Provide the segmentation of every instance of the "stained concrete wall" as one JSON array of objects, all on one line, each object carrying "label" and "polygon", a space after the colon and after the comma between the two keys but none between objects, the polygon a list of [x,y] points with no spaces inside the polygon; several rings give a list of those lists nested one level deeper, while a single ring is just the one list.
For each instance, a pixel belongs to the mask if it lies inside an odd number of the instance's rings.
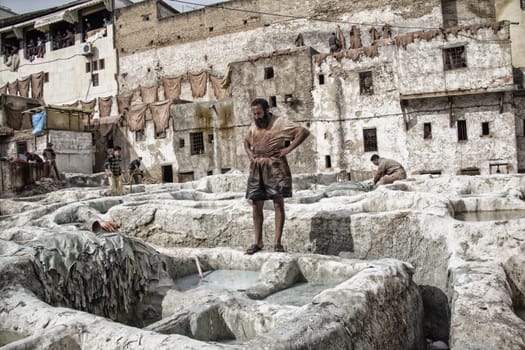
[{"label": "stained concrete wall", "polygon": [[[222,101],[176,104],[172,105],[170,109],[170,123],[164,138],[156,138],[153,121],[148,110],[146,113],[145,140],[136,140],[136,133],[131,131],[126,127],[120,127],[116,133],[114,144],[122,146],[122,153],[123,165],[127,165],[132,160],[139,156],[143,158],[142,164],[147,171],[147,176],[156,181],[162,181],[162,167],[169,165],[172,169],[174,183],[188,179],[180,173],[193,173],[195,179],[205,176],[211,173],[219,173],[245,166],[244,162],[239,161],[235,151],[236,142],[232,134],[234,122],[233,115],[233,105],[231,100],[220,100]],[[190,133],[203,132],[204,153],[192,155]],[[213,141],[209,141],[209,135],[213,135]],[[217,114],[211,108],[214,104]],[[181,139],[184,144],[181,148]]]},{"label": "stained concrete wall", "polygon": [[[174,150],[178,160],[177,174],[193,172],[195,179],[214,173],[220,173],[229,169],[237,169],[244,166],[239,160],[235,152],[236,148],[236,143],[232,133],[233,126],[236,122],[233,118],[233,104],[231,100],[225,100],[218,102],[197,103],[177,105],[172,108],[174,136],[175,144]],[[202,133],[204,148],[204,152],[200,154],[192,154],[191,133]],[[214,104],[216,112],[211,108]],[[184,147],[180,146],[183,139]],[[180,181],[183,176],[179,176]]]},{"label": "stained concrete wall", "polygon": [[[509,26],[507,22],[497,33],[491,28],[481,28],[473,34],[467,29],[461,31],[456,35],[450,34],[445,37],[441,35],[430,41],[419,40],[407,45],[406,49],[398,47],[395,53],[395,69],[400,94],[404,95],[441,92],[445,91],[462,90],[493,89],[512,86],[513,78],[510,45]],[[443,49],[457,47],[464,46],[465,54],[466,68],[448,70],[444,69]]]},{"label": "stained concrete wall", "polygon": [[[193,11],[175,15],[167,18],[160,18],[155,0],[148,0],[135,5],[121,9],[117,12],[117,27],[118,49],[122,56],[165,46],[180,45],[181,43],[199,41],[234,33],[252,31],[292,17],[316,17],[322,19],[340,18],[348,22],[363,23],[417,24],[437,27],[441,26],[441,6],[438,0],[416,2],[401,0],[387,2],[377,0],[364,2],[346,1],[330,1],[310,0],[306,1],[250,0],[235,0]],[[352,25],[341,25],[343,30],[349,30]],[[479,2],[470,0],[464,2],[475,5]],[[324,27],[335,27],[333,24],[324,23]],[[302,30],[308,32],[310,22]],[[270,42],[272,38],[265,37],[265,41]],[[250,39],[241,41],[245,45]],[[310,34],[304,38],[310,40]],[[283,24],[287,26],[294,23]],[[327,41],[327,37],[321,40]]]},{"label": "stained concrete wall", "polygon": [[[321,18],[341,18],[340,26],[348,41],[349,33],[353,23],[377,23],[376,27],[379,31],[384,22],[401,25],[392,29],[392,35],[413,30],[414,26],[432,27],[439,28],[442,24],[440,1],[418,2],[396,1],[385,5],[378,1],[364,3],[345,1],[311,1],[299,2],[261,1],[235,0],[226,3],[228,7],[238,7],[246,12],[231,11],[227,13],[213,6],[205,9],[176,15],[167,19],[155,20],[156,9],[155,1],[150,0],[119,10],[115,24],[120,66],[119,85],[121,92],[131,91],[141,85],[152,85],[164,76],[184,75],[188,72],[194,73],[207,70],[214,75],[223,75],[228,63],[244,60],[250,55],[295,47],[294,42],[299,32],[303,35],[305,44],[320,52],[329,52],[328,37],[336,28],[336,23],[302,18],[295,19],[272,16],[259,18],[256,11],[278,13],[302,17],[314,15]],[[199,100],[213,99],[212,94],[200,99],[194,99],[191,94],[187,80],[183,80],[181,99],[201,101]],[[369,26],[362,26],[362,39],[364,44],[370,44]],[[223,29],[214,24],[214,30],[210,33],[207,17],[222,21]],[[246,26],[239,26],[237,21],[243,23],[244,19],[248,21]],[[148,21],[142,20],[149,13]]]},{"label": "stained concrete wall", "polygon": [[92,136],[90,132],[63,131],[55,130],[49,130],[47,135],[37,138],[37,150],[40,155],[46,147],[47,142],[52,142],[54,150],[56,154],[56,160],[57,166],[60,172],[66,172],[92,174],[93,170],[93,163]]},{"label": "stained concrete wall", "polygon": [[514,67],[525,67],[525,42],[522,40],[525,35],[525,11],[520,5],[520,0],[495,0],[496,14],[497,21],[506,20],[512,22],[510,28],[510,32],[512,51],[512,61]]},{"label": "stained concrete wall", "polygon": [[451,26],[468,24],[477,22],[481,19],[493,19],[495,16],[495,9],[494,0],[467,1],[449,0],[441,0],[444,24],[446,27]]},{"label": "stained concrete wall", "polygon": [[166,138],[156,138],[155,133],[154,124],[148,109],[147,114],[144,132],[146,136],[144,140],[137,139],[136,132],[131,131],[126,127],[118,127],[114,135],[114,145],[119,145],[122,149],[121,156],[123,169],[127,169],[130,162],[140,156],[143,158],[142,163],[142,167],[147,170],[147,175],[153,179],[160,182],[162,179],[161,167],[170,165],[176,170],[178,166],[174,149],[176,147],[173,129],[172,127],[166,129]]},{"label": "stained concrete wall", "polygon": [[[516,172],[518,168],[515,125],[515,109],[511,106],[512,96],[503,91],[512,88],[512,71],[507,27],[503,27],[499,32],[481,29],[470,39],[462,36],[462,42],[467,48],[467,68],[444,72],[442,57],[442,39],[438,37],[430,41],[416,40],[405,48],[392,45],[380,46],[378,56],[373,58],[363,57],[356,61],[344,58],[339,61],[330,57],[319,66],[315,65],[315,76],[324,75],[326,84],[320,85],[317,78],[312,93],[315,101],[314,114],[314,132],[319,149],[331,156],[333,169],[354,172],[374,171],[375,167],[370,163],[370,156],[375,153],[400,161],[410,173],[437,171],[447,174],[455,174],[466,168],[478,168],[482,174],[490,174],[498,169],[490,164],[507,164],[500,167],[500,172]],[[377,149],[369,152],[364,151],[364,129],[377,129]],[[373,94],[361,94],[359,74],[368,71],[372,72]],[[466,120],[468,140],[458,142],[457,120]],[[400,94],[420,96],[425,92],[430,94],[423,98],[407,101],[405,116],[401,107]],[[423,123],[431,123],[433,138],[423,139]],[[317,158],[317,171],[322,170],[326,159],[320,153]],[[489,135],[482,135],[481,125],[484,121],[489,123]],[[468,96],[461,96],[465,89],[479,92]],[[488,94],[478,93],[486,90],[499,90],[503,92]],[[444,94],[450,94],[451,106],[447,98],[437,98]],[[486,50],[491,50],[492,55],[479,57]],[[450,115],[450,105],[453,110],[452,121]]]},{"label": "stained concrete wall", "polygon": [[[518,169],[517,153],[515,127],[515,116],[510,105],[511,95],[501,96],[497,94],[482,94],[470,96],[457,96],[452,99],[453,115],[451,124],[449,104],[447,98],[429,99],[409,101],[407,108],[410,118],[410,129],[406,132],[407,148],[408,152],[405,164],[410,173],[419,173],[433,171],[440,171],[445,174],[460,174],[461,169],[478,168],[481,174],[497,173],[498,168],[497,164],[508,164],[499,166],[500,173],[515,173]],[[457,120],[466,120],[467,140],[458,141]],[[423,123],[430,123],[432,132],[431,138],[423,139]],[[489,135],[482,135],[482,122],[487,122],[489,126]],[[500,110],[500,98],[503,98],[503,111]]]},{"label": "stained concrete wall", "polygon": [[[314,105],[314,100],[311,93],[313,86],[313,69],[312,56],[315,52],[311,48],[305,47],[287,52],[257,59],[238,62],[232,64],[232,93],[234,97],[234,112],[236,123],[235,137],[237,157],[242,160],[244,167],[248,167],[248,160],[243,147],[244,137],[252,121],[251,102],[256,98],[264,98],[268,100],[273,96],[276,101],[276,106],[270,109],[272,113],[298,123],[304,127],[309,128],[313,120],[312,109]],[[287,158],[293,171],[306,172],[315,169],[314,156],[318,151],[314,137],[309,137],[303,144],[292,152]],[[265,69],[273,69],[273,77],[265,80]]]},{"label": "stained concrete wall", "polygon": [[[328,37],[337,24],[303,18],[308,16],[323,19],[341,18],[340,27],[347,38],[353,23],[361,23],[361,38],[364,46],[371,45],[368,22],[380,31],[383,23],[392,24],[392,35],[428,28],[443,27],[443,1],[389,2],[312,1],[292,2],[236,0],[190,12],[159,19],[155,0],[150,0],[119,10],[116,22],[116,34],[120,59],[119,85],[121,92],[133,91],[140,85],[159,84],[161,77],[184,75],[205,70],[214,75],[224,75],[228,63],[232,63],[234,122],[228,138],[233,144],[221,146],[236,158],[228,160],[221,157],[222,166],[244,170],[247,164],[242,142],[249,120],[249,101],[254,97],[277,96],[277,107],[274,112],[301,122],[312,131],[312,136],[290,156],[290,162],[297,167],[292,171],[334,171],[347,170],[364,174],[375,170],[369,161],[370,154],[363,149],[363,128],[377,128],[380,154],[408,163],[411,155],[407,145],[408,140],[398,95],[444,92],[453,89],[497,89],[512,84],[512,72],[507,27],[496,33],[486,27],[471,33],[460,32],[458,36],[449,35],[447,44],[442,37],[429,41],[418,40],[404,48],[388,44],[380,48],[380,56],[373,58],[362,57],[356,62],[344,59],[338,64],[324,64],[314,69],[311,62],[298,64],[299,54],[261,58],[249,60],[249,56],[293,48],[296,35],[302,33],[306,45],[320,52],[328,52]],[[493,0],[480,1],[463,1],[454,4],[459,26],[495,19]],[[442,49],[447,45],[466,45],[468,68],[443,73]],[[213,169],[213,158],[209,155],[199,155],[196,162],[182,150],[176,152],[179,171],[203,174]],[[359,91],[359,74],[363,71],[373,71],[374,95],[361,95]],[[272,65],[277,71],[294,72],[279,83],[279,78],[270,83],[260,77],[266,65]],[[198,103],[215,99],[210,88],[203,98],[193,98],[187,79],[183,77],[181,98]],[[295,109],[281,103],[285,94],[300,95],[301,107]],[[498,157],[508,159],[515,171],[517,157],[499,152]],[[200,127],[191,117],[184,124],[189,131]],[[439,166],[455,173],[461,161],[453,160],[450,166]],[[497,137],[498,147],[509,152],[514,148]],[[276,17],[269,14],[292,14],[300,18]],[[188,107],[182,114],[192,116],[196,107]],[[319,87],[319,77],[322,73],[327,83]],[[410,171],[421,171],[421,166],[410,165]],[[227,12],[219,6],[240,10]],[[481,122],[481,114],[472,119]],[[312,67],[308,77],[306,66]],[[178,139],[172,143],[177,150]],[[156,141],[149,139],[153,148]]]},{"label": "stained concrete wall", "polygon": [[[356,62],[347,58],[340,61],[330,58],[319,66],[315,65],[315,74],[317,78],[312,93],[315,101],[314,114],[314,133],[319,149],[324,151],[317,160],[318,169],[324,169],[325,163],[324,157],[328,155],[332,161],[332,167],[336,170],[347,170],[356,171],[371,170],[369,158],[374,152],[364,152],[363,129],[377,129],[379,151],[387,157],[399,158],[399,154],[405,152],[403,136],[403,123],[400,115],[399,96],[392,63],[394,47],[390,46],[380,47],[380,55],[374,58],[364,57]],[[360,85],[359,72],[371,71],[372,75],[374,94],[360,94]],[[326,82],[320,86],[318,77],[322,74]],[[396,141],[392,139],[393,135],[400,135]]]}]

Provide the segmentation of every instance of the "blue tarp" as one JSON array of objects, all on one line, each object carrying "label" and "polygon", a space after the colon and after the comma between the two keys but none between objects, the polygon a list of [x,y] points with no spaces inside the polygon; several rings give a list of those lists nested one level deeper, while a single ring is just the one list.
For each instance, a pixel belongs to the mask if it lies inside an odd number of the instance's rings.
[{"label": "blue tarp", "polygon": [[45,110],[38,113],[32,115],[32,119],[33,129],[32,134],[34,135],[38,135],[42,133],[45,125],[46,117],[46,112]]}]

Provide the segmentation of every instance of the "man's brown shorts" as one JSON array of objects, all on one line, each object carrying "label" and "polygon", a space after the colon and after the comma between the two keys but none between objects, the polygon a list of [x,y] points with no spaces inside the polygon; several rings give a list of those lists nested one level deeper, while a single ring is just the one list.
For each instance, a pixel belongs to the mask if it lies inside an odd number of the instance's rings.
[{"label": "man's brown shorts", "polygon": [[265,200],[272,199],[276,197],[292,197],[292,182],[291,173],[286,158],[257,158],[256,162],[251,162],[247,185],[246,198],[252,200]]}]

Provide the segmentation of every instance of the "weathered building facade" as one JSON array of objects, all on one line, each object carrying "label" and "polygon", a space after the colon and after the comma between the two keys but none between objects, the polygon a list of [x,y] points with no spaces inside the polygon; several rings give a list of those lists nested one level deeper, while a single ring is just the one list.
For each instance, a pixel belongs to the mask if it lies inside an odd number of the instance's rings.
[{"label": "weathered building facade", "polygon": [[[355,179],[374,170],[369,158],[375,152],[402,161],[409,173],[484,174],[500,172],[515,172],[522,168],[516,141],[521,128],[511,92],[514,88],[508,23],[497,23],[494,1],[452,1],[380,2],[318,1],[292,2],[235,0],[183,14],[168,13],[164,2],[150,0],[121,9],[116,14],[116,36],[119,55],[119,87],[121,94],[132,94],[132,104],[144,103],[139,89],[157,87],[155,100],[169,100],[165,91],[165,79],[179,79],[177,99],[193,103],[172,106],[170,112],[173,130],[167,129],[160,139],[151,138],[152,133],[148,133],[148,111],[145,117],[145,130],[133,131],[121,127],[122,141],[144,158],[144,163],[155,179],[171,172],[175,181],[199,177],[211,173],[234,168],[244,170],[248,163],[241,143],[251,119],[249,104],[254,97],[268,98],[275,114],[285,115],[309,128],[313,134],[291,160],[295,171],[314,172],[349,171]],[[338,27],[347,38],[345,50],[327,58],[328,38]],[[221,97],[213,88],[211,77],[220,78],[229,73],[231,80],[231,95]],[[229,115],[225,123],[210,107],[217,104],[212,101],[221,101],[219,115]],[[203,74],[205,81],[198,92],[192,79]],[[304,48],[295,48],[299,33],[302,38]],[[225,105],[231,106],[232,114],[220,112]]]}]

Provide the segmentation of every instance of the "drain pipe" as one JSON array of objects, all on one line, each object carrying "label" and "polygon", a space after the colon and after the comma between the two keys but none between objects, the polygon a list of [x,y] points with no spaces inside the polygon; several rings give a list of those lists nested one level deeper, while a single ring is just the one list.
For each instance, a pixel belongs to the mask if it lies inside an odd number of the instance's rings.
[{"label": "drain pipe", "polygon": [[213,104],[208,108],[211,110],[214,117],[212,117],[213,141],[213,167],[214,165],[213,174],[216,175],[221,174],[221,168],[219,151],[218,126],[218,112],[215,105]]}]

